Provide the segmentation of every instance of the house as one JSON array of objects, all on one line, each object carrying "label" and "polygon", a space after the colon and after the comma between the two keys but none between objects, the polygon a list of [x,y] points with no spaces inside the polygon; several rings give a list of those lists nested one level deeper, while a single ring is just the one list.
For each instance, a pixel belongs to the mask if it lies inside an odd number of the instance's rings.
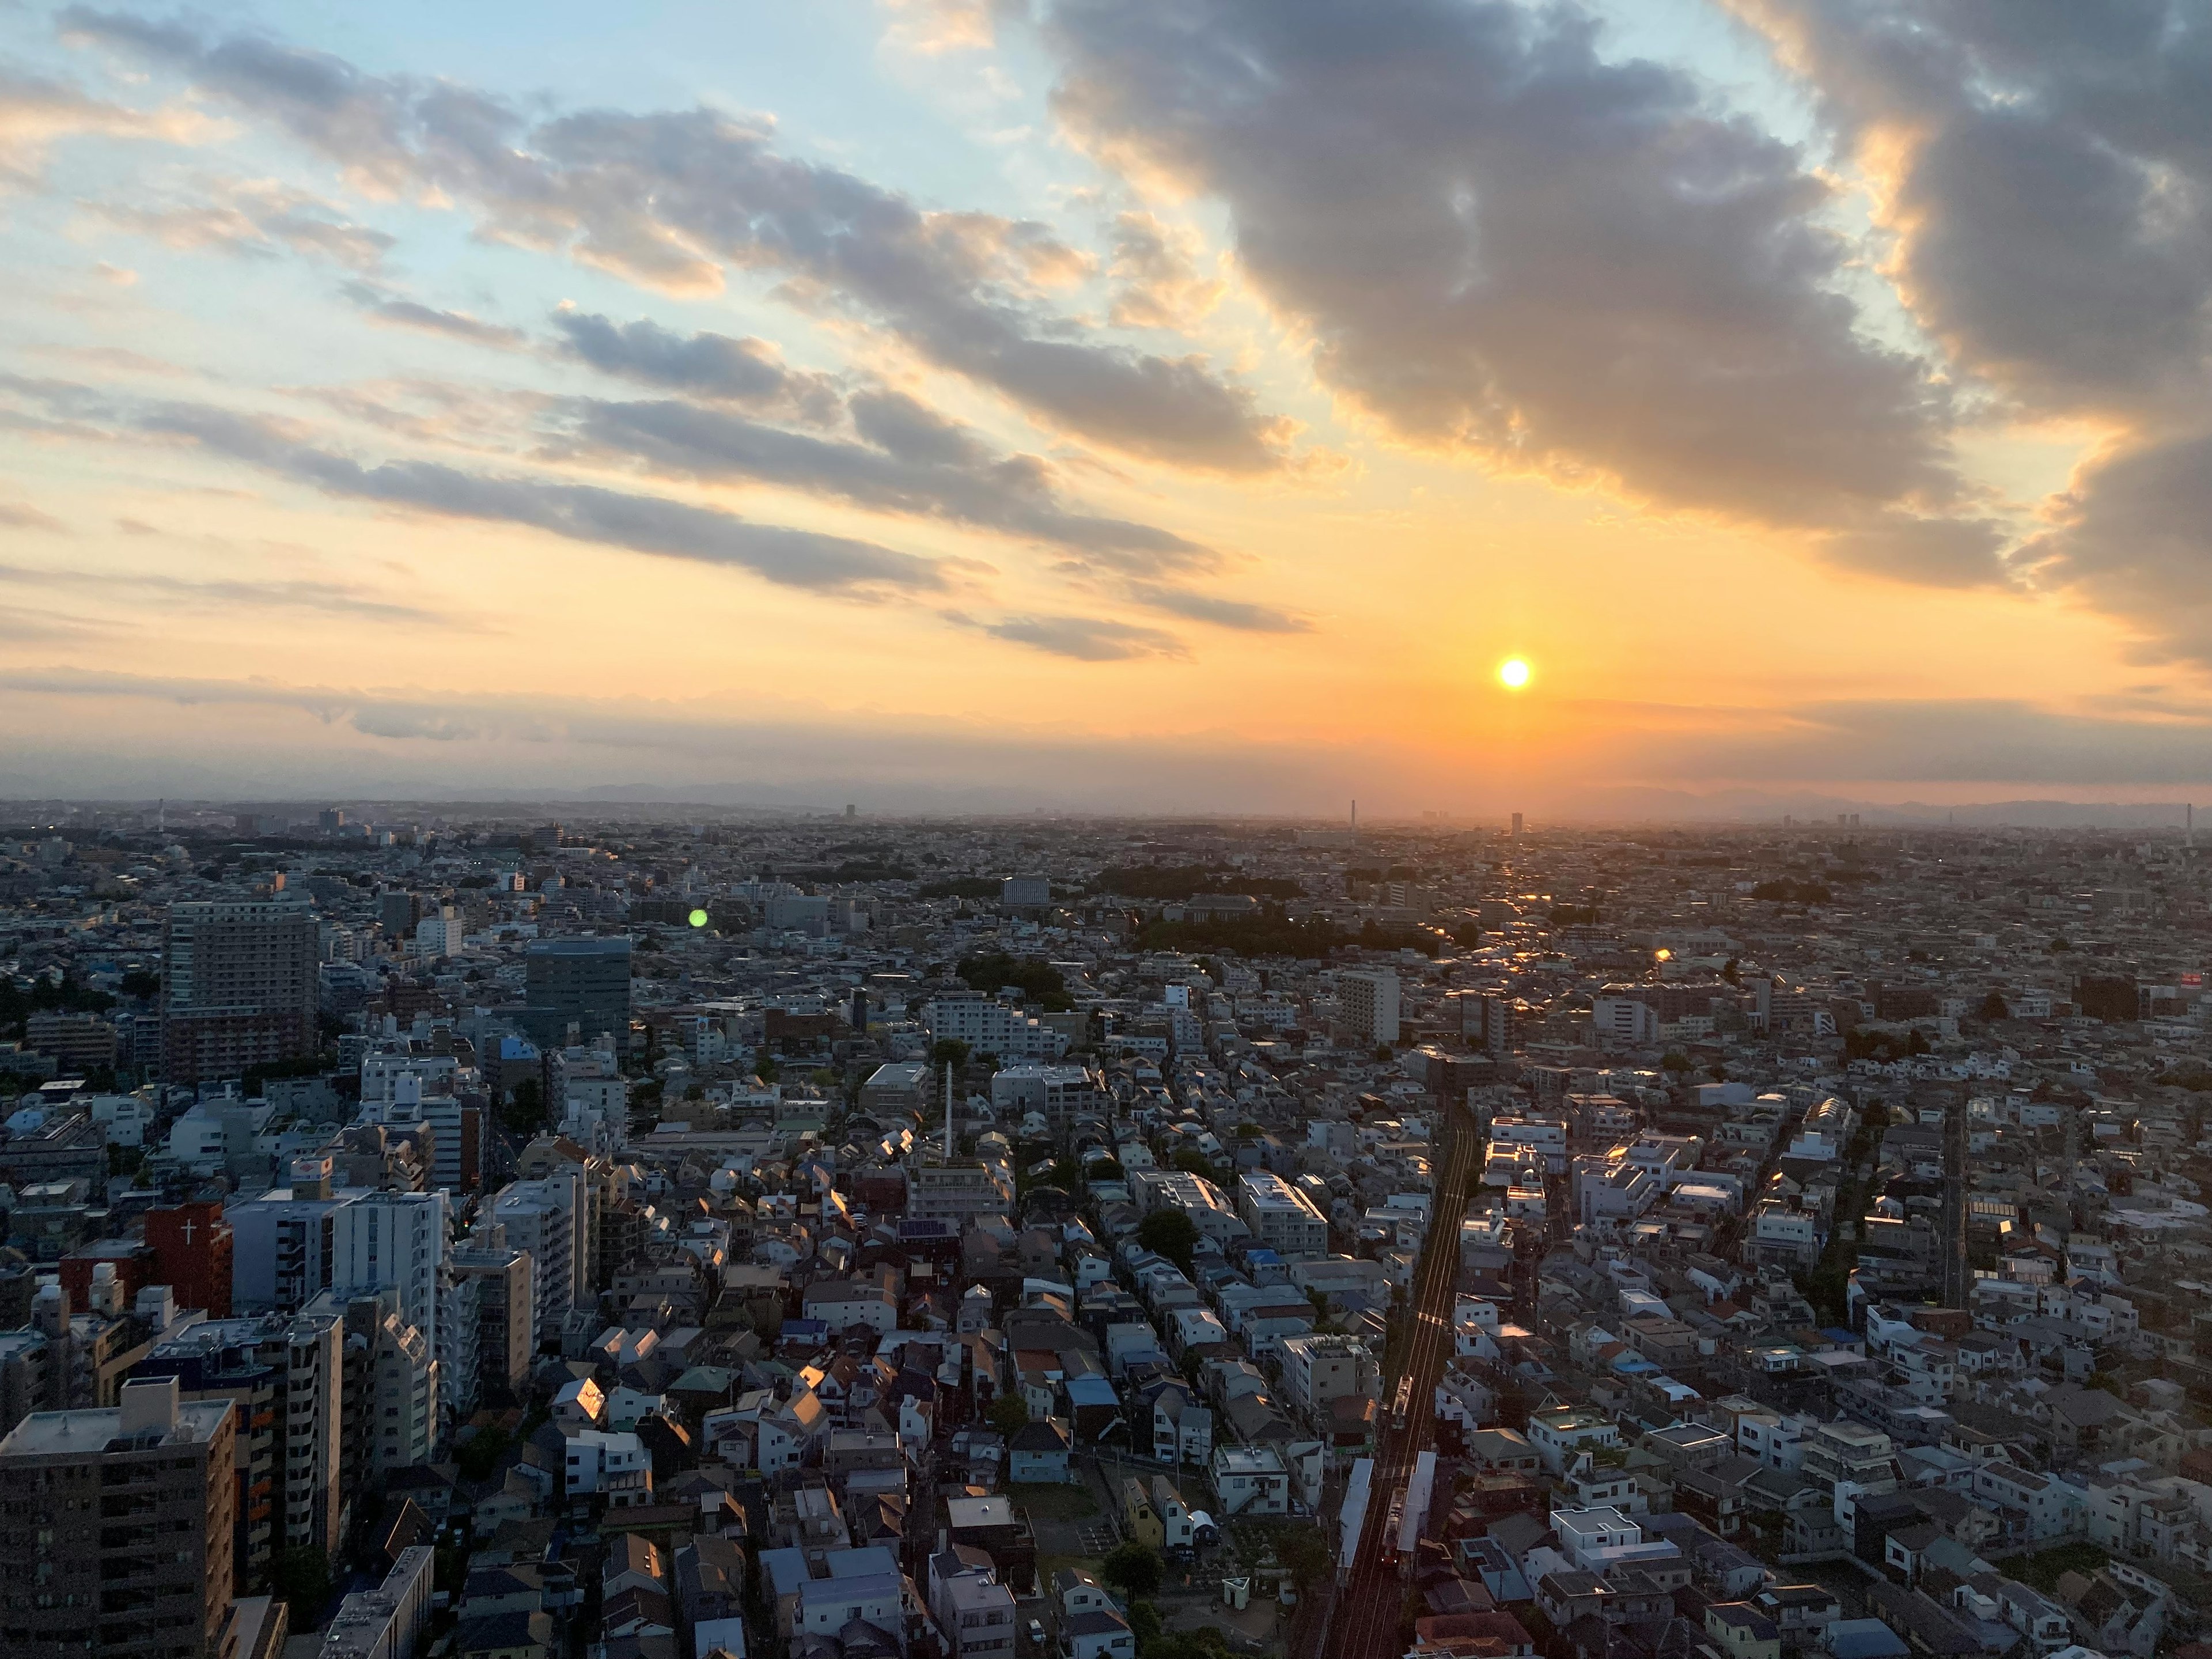
[{"label": "house", "polygon": [[1070,1462],[1071,1442],[1067,1430],[1057,1418],[1031,1419],[1008,1439],[1008,1480],[1018,1484],[1067,1484],[1074,1479]]},{"label": "house", "polygon": [[1726,1659],[1780,1659],[1782,1644],[1779,1626],[1762,1611],[1748,1602],[1711,1603],[1705,1610],[1705,1628]]},{"label": "house", "polygon": [[549,1613],[542,1612],[501,1613],[462,1623],[456,1633],[453,1651],[457,1659],[551,1659],[555,1652],[556,1626]]},{"label": "house", "polygon": [[1175,1483],[1164,1474],[1152,1477],[1150,1492],[1153,1510],[1159,1519],[1163,1534],[1163,1549],[1170,1553],[1191,1549],[1195,1543],[1193,1513]]},{"label": "house", "polygon": [[1128,1624],[1120,1613],[1109,1609],[1097,1609],[1064,1616],[1060,1623],[1060,1651],[1064,1659],[1135,1659],[1135,1639]]},{"label": "house", "polygon": [[1121,1522],[1123,1537],[1157,1550],[1164,1549],[1164,1533],[1162,1522],[1140,1479],[1133,1476],[1123,1479],[1121,1490]]},{"label": "house", "polygon": [[1115,1609],[1114,1601],[1100,1582],[1088,1571],[1074,1568],[1063,1568],[1054,1573],[1052,1588],[1063,1619],[1082,1613]]},{"label": "house", "polygon": [[1217,1446],[1211,1467],[1221,1520],[1240,1516],[1286,1515],[1290,1509],[1290,1477],[1280,1450],[1275,1446]]}]

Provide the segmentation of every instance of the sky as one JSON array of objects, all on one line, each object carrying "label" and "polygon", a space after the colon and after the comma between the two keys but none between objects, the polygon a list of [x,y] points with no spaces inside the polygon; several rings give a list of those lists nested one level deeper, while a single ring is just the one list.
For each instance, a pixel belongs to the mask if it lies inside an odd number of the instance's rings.
[{"label": "sky", "polygon": [[2191,0],[718,0],[699,4],[0,4],[0,795],[351,796],[584,792],[943,809],[1613,815],[1727,801],[2212,800],[2212,11]]}]

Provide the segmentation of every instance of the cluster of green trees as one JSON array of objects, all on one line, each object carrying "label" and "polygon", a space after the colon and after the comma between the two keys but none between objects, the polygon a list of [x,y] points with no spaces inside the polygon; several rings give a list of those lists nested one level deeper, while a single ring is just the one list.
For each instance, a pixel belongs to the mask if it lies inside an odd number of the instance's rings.
[{"label": "cluster of green trees", "polygon": [[924,884],[917,889],[920,897],[948,897],[963,899],[996,897],[1001,890],[1002,884],[998,878],[981,877],[949,878]]},{"label": "cluster of green trees", "polygon": [[1752,896],[1756,900],[1779,903],[1792,902],[1806,905],[1824,905],[1832,902],[1832,896],[1828,887],[1818,882],[1783,878],[1758,884],[1754,886]]},{"label": "cluster of green trees", "polygon": [[53,1012],[95,1013],[106,1012],[115,1006],[115,999],[66,973],[57,981],[42,975],[33,980],[27,988],[18,985],[10,976],[0,975],[0,1028],[19,1040],[23,1035],[27,1018],[33,1013]]},{"label": "cluster of green trees", "polygon": [[1294,878],[1254,876],[1226,864],[1170,866],[1150,866],[1113,867],[1103,870],[1090,885],[1091,893],[1164,901],[1185,900],[1201,893],[1231,894],[1287,899],[1301,896],[1304,890]]},{"label": "cluster of green trees", "polygon": [[1061,972],[1040,958],[1017,957],[1001,951],[988,951],[965,957],[957,963],[955,972],[970,987],[988,994],[1005,987],[1018,987],[1025,1000],[1041,1003],[1048,1012],[1067,1012],[1073,1007]]}]

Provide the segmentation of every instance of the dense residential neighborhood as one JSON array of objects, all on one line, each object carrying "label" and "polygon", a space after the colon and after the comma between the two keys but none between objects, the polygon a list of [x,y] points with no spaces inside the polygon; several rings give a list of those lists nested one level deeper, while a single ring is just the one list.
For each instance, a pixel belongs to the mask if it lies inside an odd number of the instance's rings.
[{"label": "dense residential neighborhood", "polygon": [[1,1651],[353,1659],[1194,1659],[1215,1653],[1433,1659],[2038,1659],[2193,1651],[2212,1592],[2212,1241],[2208,873],[2188,836],[1797,825],[1692,831],[737,816],[600,812],[558,823],[492,809],[42,805],[0,836],[0,1209]]}]

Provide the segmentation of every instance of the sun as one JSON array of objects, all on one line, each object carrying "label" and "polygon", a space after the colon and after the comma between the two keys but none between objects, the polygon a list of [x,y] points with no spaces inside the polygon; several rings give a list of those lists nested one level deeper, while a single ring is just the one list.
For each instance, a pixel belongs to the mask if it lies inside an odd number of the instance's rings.
[{"label": "sun", "polygon": [[1502,684],[1510,690],[1517,690],[1523,688],[1529,683],[1531,672],[1528,664],[1518,657],[1507,659],[1498,670],[1498,676]]}]

